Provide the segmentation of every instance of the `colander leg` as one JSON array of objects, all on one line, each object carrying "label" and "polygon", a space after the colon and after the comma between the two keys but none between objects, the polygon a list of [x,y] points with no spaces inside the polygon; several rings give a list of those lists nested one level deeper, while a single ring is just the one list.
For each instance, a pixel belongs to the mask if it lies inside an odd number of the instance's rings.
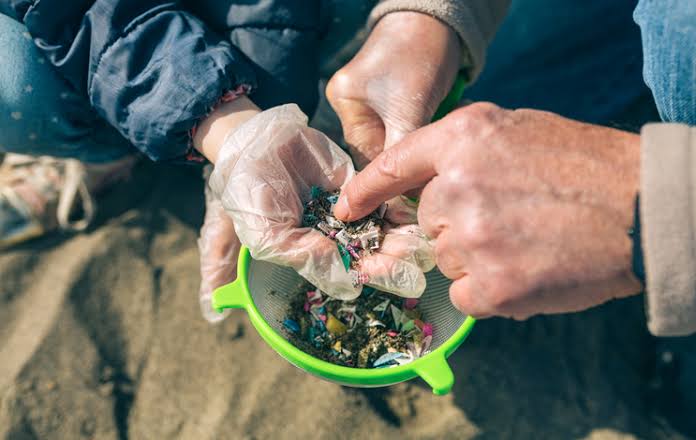
[{"label": "colander leg", "polygon": [[420,360],[419,365],[416,369],[416,373],[427,383],[432,387],[434,395],[444,395],[450,392],[454,384],[454,375],[444,355],[436,354],[432,354]]},{"label": "colander leg", "polygon": [[212,306],[214,310],[221,312],[225,309],[230,308],[246,308],[249,302],[249,296],[242,278],[239,278],[233,282],[220,287],[213,292],[212,301]]}]

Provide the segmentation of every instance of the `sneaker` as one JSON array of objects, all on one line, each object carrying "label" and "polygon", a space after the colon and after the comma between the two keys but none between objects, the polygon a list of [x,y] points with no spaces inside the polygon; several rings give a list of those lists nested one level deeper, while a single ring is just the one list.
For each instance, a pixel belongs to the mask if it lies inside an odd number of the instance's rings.
[{"label": "sneaker", "polygon": [[138,156],[128,156],[117,161],[100,164],[88,164],[72,159],[61,159],[44,156],[38,157],[15,154],[6,154],[0,166],[0,250],[46,234],[57,229],[69,231],[83,231],[89,226],[94,218],[96,206],[93,196],[116,182],[127,179]]}]

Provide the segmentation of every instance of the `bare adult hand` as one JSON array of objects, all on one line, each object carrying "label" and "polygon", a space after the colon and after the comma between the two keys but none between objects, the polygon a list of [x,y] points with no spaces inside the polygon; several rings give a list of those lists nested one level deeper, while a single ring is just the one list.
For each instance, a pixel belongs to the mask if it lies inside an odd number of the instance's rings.
[{"label": "bare adult hand", "polygon": [[425,186],[418,210],[418,220],[426,234],[434,239],[437,264],[445,275],[454,280],[449,293],[453,302],[462,312],[479,318],[497,315],[523,319],[535,314],[579,311],[612,299],[638,293],[641,287],[631,271],[632,242],[627,234],[633,223],[634,203],[639,186],[640,136],[614,129],[577,122],[550,113],[531,110],[506,110],[487,103],[478,103],[458,110],[436,123],[420,129],[380,155],[345,186],[335,210],[336,216],[344,221],[359,218],[385,200],[414,188]]},{"label": "bare adult hand", "polygon": [[358,168],[362,168],[385,148],[400,140],[406,134],[429,122],[438,106],[452,86],[460,63],[461,45],[459,38],[452,28],[435,18],[416,12],[396,12],[387,15],[379,21],[358,54],[332,77],[327,86],[327,97],[341,120],[345,139],[351,150],[351,154]]}]

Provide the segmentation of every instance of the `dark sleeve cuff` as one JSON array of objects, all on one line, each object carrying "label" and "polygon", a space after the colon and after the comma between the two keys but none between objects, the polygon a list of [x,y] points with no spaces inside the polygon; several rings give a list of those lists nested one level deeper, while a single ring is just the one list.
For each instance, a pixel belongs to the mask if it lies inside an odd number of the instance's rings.
[{"label": "dark sleeve cuff", "polygon": [[632,241],[632,267],[635,277],[640,281],[642,286],[644,287],[646,281],[644,263],[644,258],[641,240],[640,209],[640,198],[638,195],[635,200],[634,221],[630,234]]}]

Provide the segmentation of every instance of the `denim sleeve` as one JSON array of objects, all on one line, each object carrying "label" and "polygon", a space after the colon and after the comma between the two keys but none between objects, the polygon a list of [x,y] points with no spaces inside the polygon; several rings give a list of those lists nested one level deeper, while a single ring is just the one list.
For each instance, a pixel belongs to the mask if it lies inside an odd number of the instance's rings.
[{"label": "denim sleeve", "polygon": [[87,97],[95,110],[135,146],[154,160],[169,160],[181,158],[190,148],[189,130],[203,117],[225,92],[243,84],[254,86],[256,80],[253,68],[243,54],[193,15],[181,9],[178,2],[158,0],[100,0],[67,2],[63,0],[0,0],[0,10],[11,13],[26,25],[36,44],[69,83],[81,94]]},{"label": "denim sleeve", "polygon": [[662,119],[667,122],[677,122],[696,125],[696,0],[641,0],[634,11],[634,19],[641,29],[644,58],[644,78],[653,95]]}]

